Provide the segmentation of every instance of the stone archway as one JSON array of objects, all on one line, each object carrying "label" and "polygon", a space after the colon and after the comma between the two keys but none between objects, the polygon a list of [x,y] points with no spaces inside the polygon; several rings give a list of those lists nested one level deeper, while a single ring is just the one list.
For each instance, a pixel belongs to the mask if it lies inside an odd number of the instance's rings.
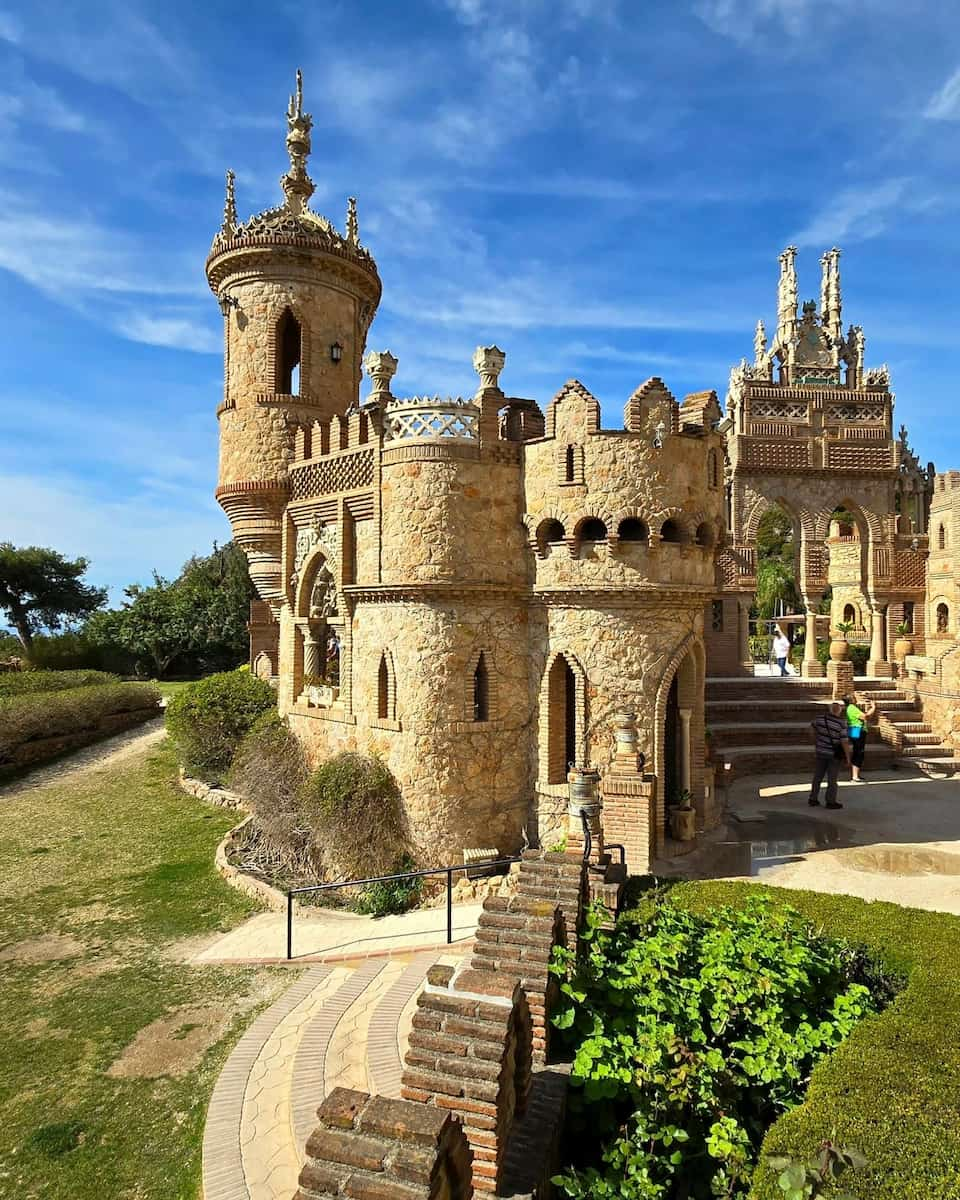
[{"label": "stone archway", "polygon": [[654,816],[655,849],[662,848],[666,835],[668,806],[676,802],[683,791],[689,792],[694,805],[702,817],[703,810],[704,714],[705,653],[702,643],[692,635],[683,642],[666,667],[657,692],[654,721],[654,769],[657,780],[656,810]]}]

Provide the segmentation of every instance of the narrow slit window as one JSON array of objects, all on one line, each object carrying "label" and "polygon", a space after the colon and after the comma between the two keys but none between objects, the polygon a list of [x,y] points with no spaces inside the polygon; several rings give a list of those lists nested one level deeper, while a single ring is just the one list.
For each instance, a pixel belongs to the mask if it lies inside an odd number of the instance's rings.
[{"label": "narrow slit window", "polygon": [[478,658],[474,673],[473,684],[473,720],[477,722],[484,722],[489,720],[489,680],[487,667],[484,655],[482,651]]},{"label": "narrow slit window", "polygon": [[385,720],[390,719],[390,684],[389,671],[385,655],[381,655],[378,674],[378,719]]},{"label": "narrow slit window", "polygon": [[575,478],[575,450],[573,445],[567,445],[565,455],[565,478],[567,482],[573,482]]}]

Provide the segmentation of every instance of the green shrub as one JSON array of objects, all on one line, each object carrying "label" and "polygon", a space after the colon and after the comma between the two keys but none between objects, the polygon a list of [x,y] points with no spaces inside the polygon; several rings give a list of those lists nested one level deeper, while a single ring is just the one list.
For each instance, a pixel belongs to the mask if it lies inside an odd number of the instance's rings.
[{"label": "green shrub", "polygon": [[229,785],[244,796],[253,812],[258,833],[267,853],[284,868],[307,878],[316,874],[311,831],[304,815],[302,793],[309,772],[301,744],[275,709],[259,716],[240,744],[229,773]]},{"label": "green shrub", "polygon": [[815,1067],[804,1102],[784,1115],[768,1130],[750,1194],[751,1200],[785,1200],[776,1169],[768,1160],[779,1155],[804,1161],[826,1137],[861,1151],[868,1165],[845,1176],[842,1185],[861,1200],[929,1200],[960,1196],[960,917],[850,897],[721,882],[681,883],[670,892],[674,903],[699,914],[725,904],[742,908],[759,892],[790,904],[824,931],[862,945],[889,976],[906,976],[906,985],[889,1008],[859,1024],[848,1039]]},{"label": "green shrub", "polygon": [[31,741],[94,730],[105,716],[142,710],[156,710],[158,715],[159,691],[149,684],[133,683],[110,683],[58,691],[10,697],[0,704],[0,761],[10,757],[19,746]]},{"label": "green shrub", "polygon": [[605,914],[591,912],[580,959],[559,949],[553,971],[560,976],[563,1002],[553,1016],[556,1027],[573,1030],[576,1052],[571,1077],[571,1119],[590,1131],[589,1146],[603,1136],[602,1166],[570,1171],[558,1180],[565,1194],[576,1197],[664,1200],[746,1195],[765,1131],[779,1115],[800,1103],[813,1065],[839,1045],[877,1005],[866,986],[850,977],[842,945],[816,931],[792,909],[757,894],[740,908],[718,907],[695,913],[674,902],[672,893],[623,915],[611,933],[600,927]]},{"label": "green shrub", "polygon": [[218,782],[225,778],[240,743],[260,716],[276,707],[276,695],[270,685],[247,672],[232,671],[214,674],[189,685],[172,698],[167,707],[166,726],[175,744],[181,764],[187,773],[211,782]]},{"label": "green shrub", "polygon": [[109,673],[95,670],[53,671],[41,670],[29,670],[20,672],[0,673],[0,702],[7,697],[35,693],[43,693],[96,685],[121,682],[118,677]]},{"label": "green shrub", "polygon": [[[379,917],[406,912],[420,901],[423,891],[423,878],[408,876],[400,879],[372,884],[366,887],[354,907],[357,912]],[[395,874],[405,870],[415,870],[416,866],[409,854],[403,854],[394,865],[389,874]]]},{"label": "green shrub", "polygon": [[[869,646],[857,643],[848,643],[848,657],[854,666],[854,674],[859,675],[865,674],[867,660],[869,656]],[[824,666],[829,660],[829,650],[830,642],[826,640],[819,640],[817,647],[817,659]]]},{"label": "green shrub", "polygon": [[309,776],[302,793],[304,817],[313,832],[315,850],[326,874],[335,877],[360,878],[389,873],[400,856],[410,851],[398,784],[382,759],[353,753],[341,753],[324,763]]}]

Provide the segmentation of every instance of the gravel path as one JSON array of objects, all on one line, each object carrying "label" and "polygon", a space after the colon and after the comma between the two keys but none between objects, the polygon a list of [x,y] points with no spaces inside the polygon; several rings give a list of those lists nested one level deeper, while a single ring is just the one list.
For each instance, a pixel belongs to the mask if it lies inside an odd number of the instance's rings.
[{"label": "gravel path", "polygon": [[141,725],[78,750],[54,762],[39,766],[24,776],[6,785],[0,786],[0,799],[11,799],[21,794],[42,788],[52,783],[62,783],[97,769],[115,767],[142,749],[160,742],[165,734],[162,716]]}]

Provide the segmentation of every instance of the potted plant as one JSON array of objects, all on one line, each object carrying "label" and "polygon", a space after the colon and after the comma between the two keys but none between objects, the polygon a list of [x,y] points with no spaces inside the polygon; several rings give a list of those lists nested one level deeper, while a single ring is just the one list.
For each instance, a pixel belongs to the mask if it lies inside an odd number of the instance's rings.
[{"label": "potted plant", "polygon": [[909,655],[913,653],[913,643],[909,635],[913,632],[908,622],[900,622],[895,628],[898,635],[897,639],[894,643],[894,656],[896,661],[901,662]]},{"label": "potted plant", "polygon": [[669,807],[671,833],[675,840],[683,842],[692,841],[696,835],[696,812],[693,806],[691,793],[685,789],[677,796],[677,802]]},{"label": "potted plant", "polygon": [[834,637],[829,646],[829,656],[831,660],[836,662],[845,661],[849,655],[849,645],[846,636],[853,630],[854,626],[852,622],[839,622],[836,626]]}]

